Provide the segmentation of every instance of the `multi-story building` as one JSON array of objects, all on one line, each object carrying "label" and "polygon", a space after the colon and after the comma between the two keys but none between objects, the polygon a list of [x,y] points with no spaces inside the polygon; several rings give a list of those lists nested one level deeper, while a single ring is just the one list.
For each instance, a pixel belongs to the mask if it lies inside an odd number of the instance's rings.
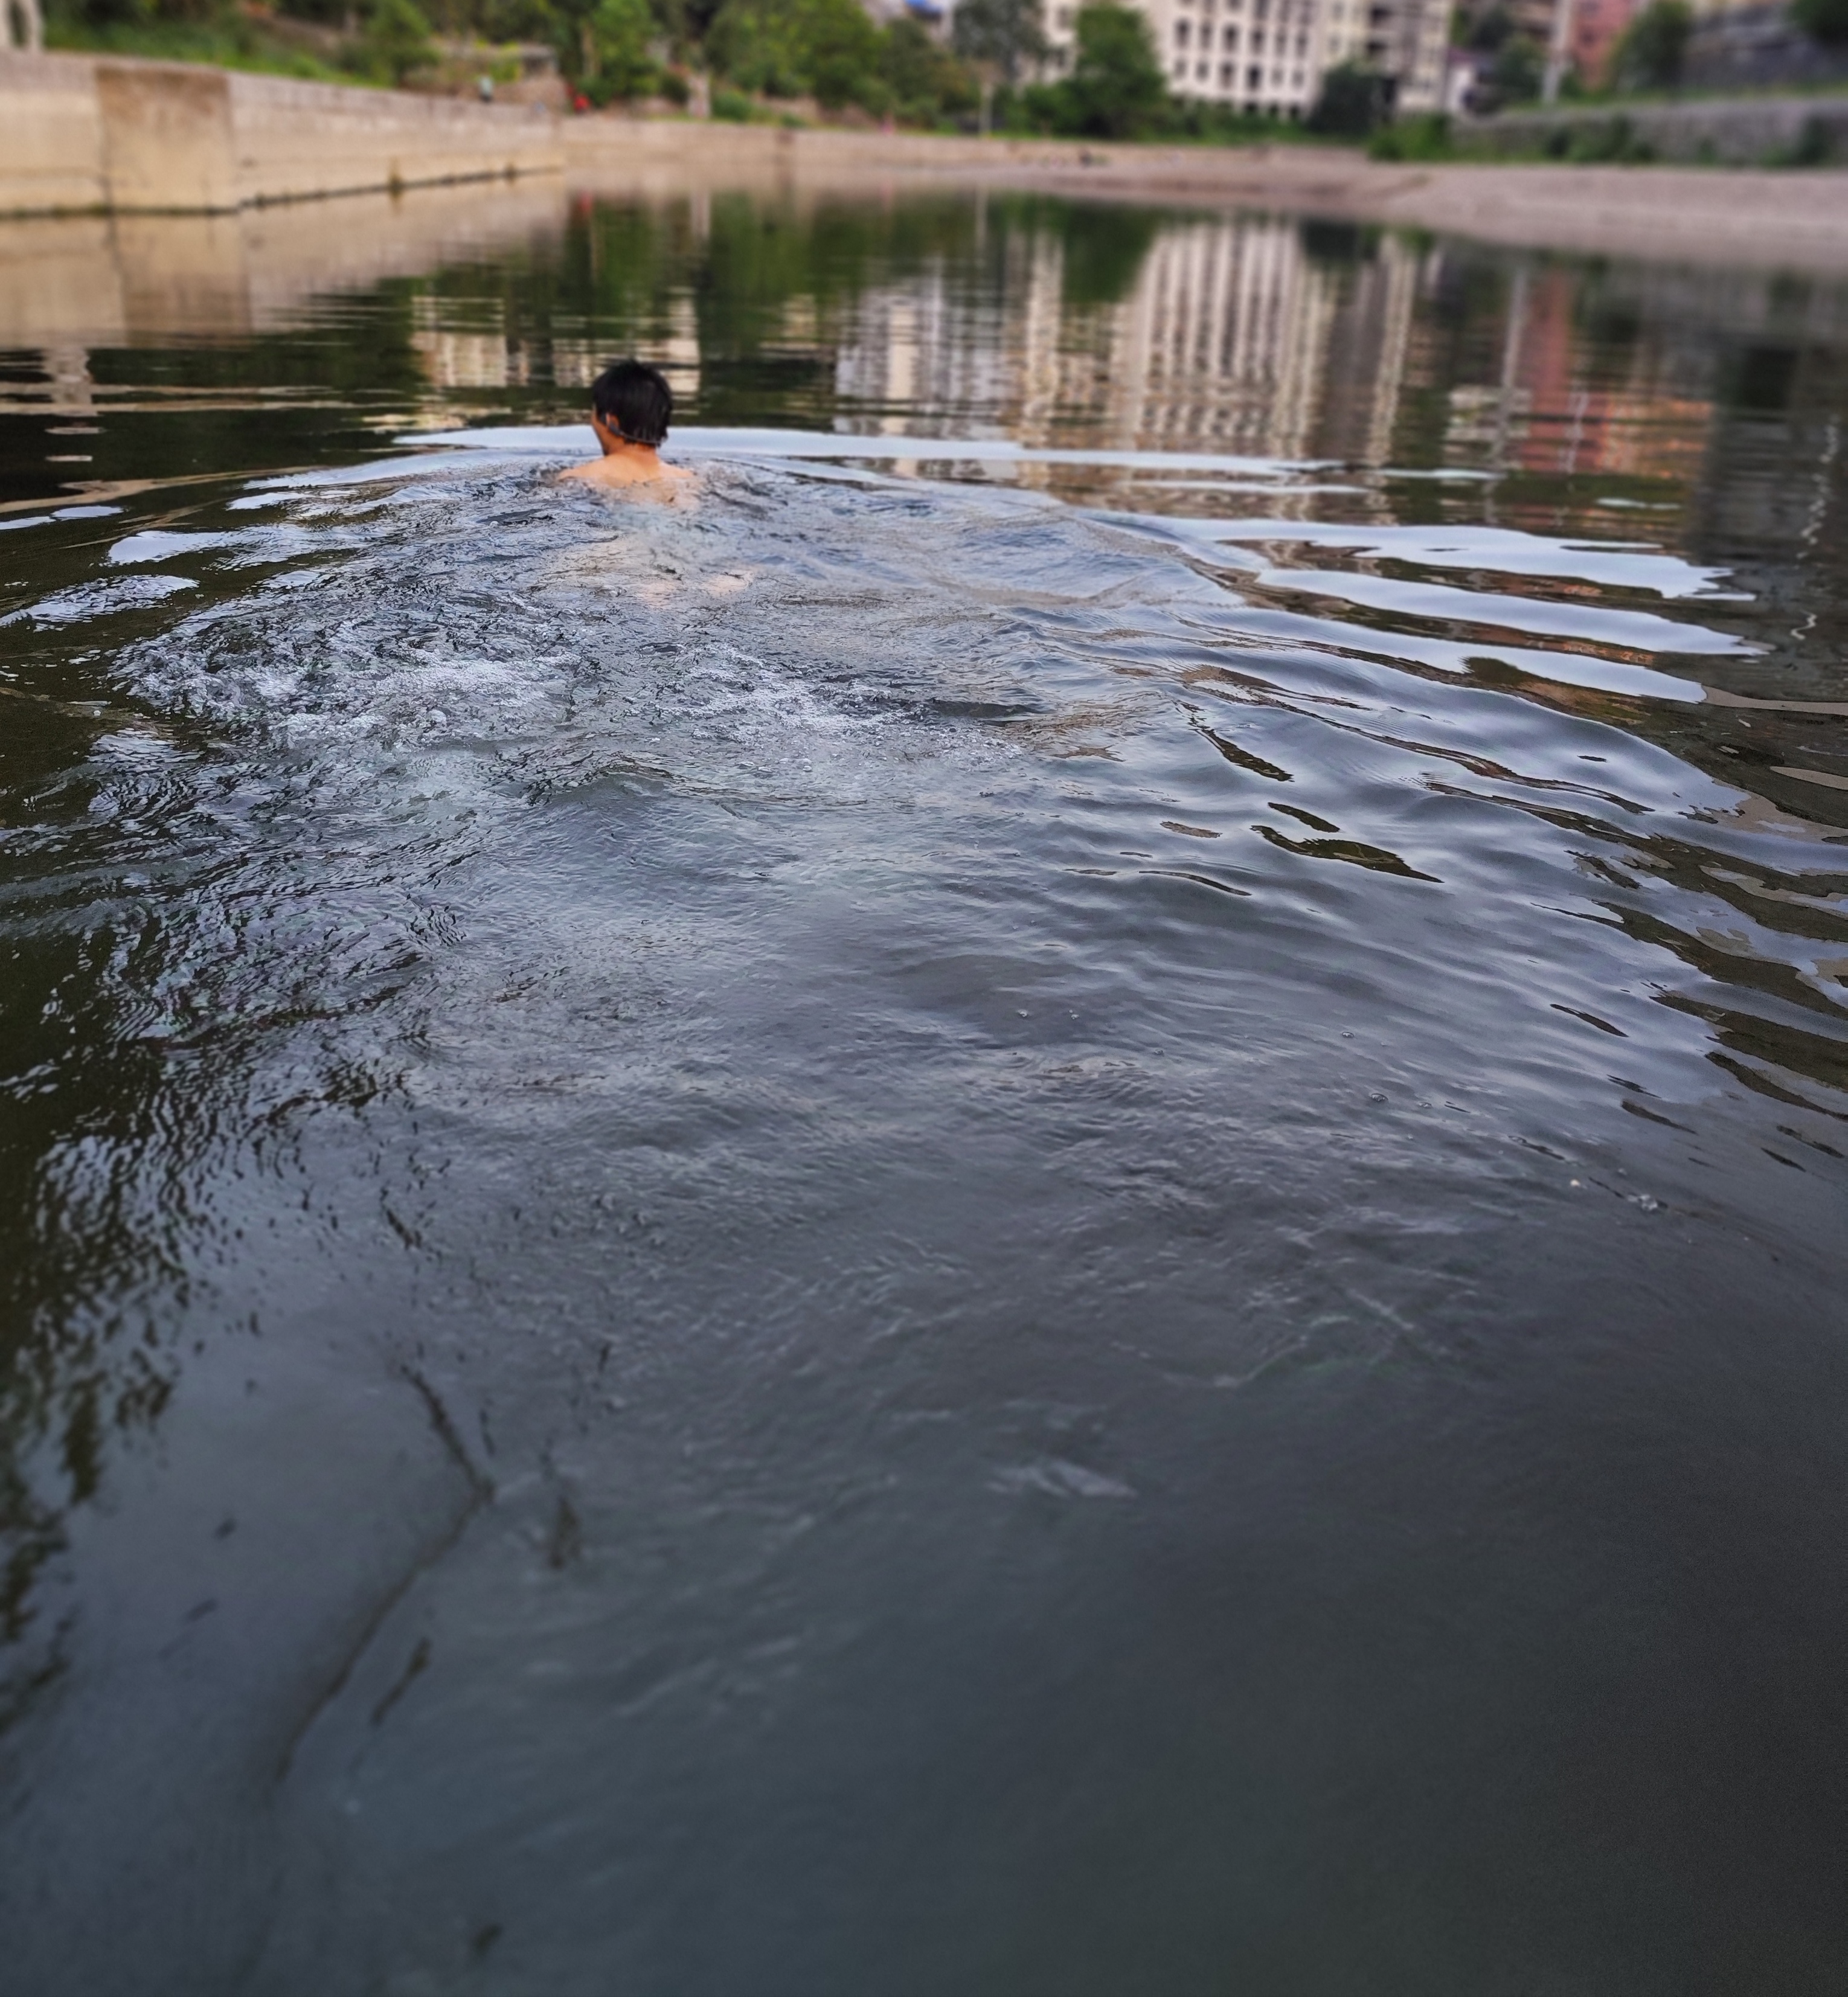
[{"label": "multi-story building", "polygon": [[[1300,119],[1314,105],[1326,71],[1343,62],[1364,63],[1393,80],[1400,110],[1439,109],[1443,103],[1449,15],[1445,0],[1136,0],[1146,16],[1174,95],[1231,105],[1241,111]],[[1050,0],[1045,22],[1053,74],[1067,73],[1074,57],[1077,0]]]}]

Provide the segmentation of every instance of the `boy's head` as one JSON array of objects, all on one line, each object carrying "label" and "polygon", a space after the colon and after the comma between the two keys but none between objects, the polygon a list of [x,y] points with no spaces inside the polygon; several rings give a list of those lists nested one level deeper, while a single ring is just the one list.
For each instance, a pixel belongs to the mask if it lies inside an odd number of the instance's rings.
[{"label": "boy's head", "polygon": [[667,436],[672,412],[672,394],[666,379],[656,367],[629,359],[610,366],[594,382],[591,391],[594,411],[602,425],[625,442],[656,447]]}]

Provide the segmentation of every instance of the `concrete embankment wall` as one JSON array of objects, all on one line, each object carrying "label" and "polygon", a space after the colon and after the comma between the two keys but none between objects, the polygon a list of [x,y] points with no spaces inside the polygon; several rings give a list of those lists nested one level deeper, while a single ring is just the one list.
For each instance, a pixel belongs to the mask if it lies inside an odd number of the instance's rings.
[{"label": "concrete embankment wall", "polygon": [[374,91],[175,64],[17,53],[0,54],[0,213],[222,212],[255,204],[398,187],[560,171],[564,160],[558,119],[533,107],[495,107],[397,92]]},{"label": "concrete embankment wall", "polygon": [[1592,152],[1609,157],[1628,153],[1667,162],[1743,166],[1848,160],[1848,95],[1767,95],[1630,105],[1618,110],[1595,107],[1503,113],[1470,126],[1470,139],[1509,153],[1553,153],[1560,157]]}]

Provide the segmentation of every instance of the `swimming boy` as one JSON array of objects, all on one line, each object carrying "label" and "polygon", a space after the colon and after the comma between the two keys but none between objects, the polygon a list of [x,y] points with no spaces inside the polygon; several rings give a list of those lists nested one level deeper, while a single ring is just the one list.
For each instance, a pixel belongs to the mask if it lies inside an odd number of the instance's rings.
[{"label": "swimming boy", "polygon": [[661,461],[657,451],[667,433],[674,399],[668,383],[657,369],[632,359],[613,364],[592,385],[592,426],[603,451],[601,458],[569,469],[560,476],[605,487],[657,485],[671,489],[692,482],[691,471]]}]

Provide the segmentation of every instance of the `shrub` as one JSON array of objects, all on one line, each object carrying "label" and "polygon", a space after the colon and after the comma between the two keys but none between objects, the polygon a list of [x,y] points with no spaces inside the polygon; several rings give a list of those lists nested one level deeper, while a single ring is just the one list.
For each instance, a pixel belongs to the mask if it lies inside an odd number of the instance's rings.
[{"label": "shrub", "polygon": [[751,122],[754,108],[750,98],[738,91],[721,88],[712,93],[710,106],[712,117],[721,120],[743,123]]},{"label": "shrub", "polygon": [[1368,146],[1369,156],[1375,159],[1396,161],[1434,161],[1453,157],[1449,119],[1442,113],[1425,113],[1396,122],[1377,131]]}]

